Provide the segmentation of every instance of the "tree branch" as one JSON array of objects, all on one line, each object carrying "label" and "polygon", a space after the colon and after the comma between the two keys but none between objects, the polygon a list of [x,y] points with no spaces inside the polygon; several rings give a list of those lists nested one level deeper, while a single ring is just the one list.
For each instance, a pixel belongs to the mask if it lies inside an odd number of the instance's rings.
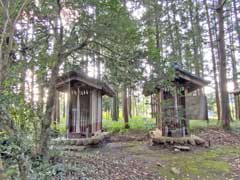
[{"label": "tree branch", "polygon": [[223,7],[226,2],[226,0],[222,0],[221,4],[216,7],[214,7],[208,6],[209,9],[216,10],[217,11]]},{"label": "tree branch", "polygon": [[88,38],[85,40],[79,45],[73,48],[68,50],[67,52],[61,53],[61,54],[65,59],[67,57],[75,51],[81,50],[82,49],[86,46],[87,46],[89,42],[88,39],[90,38]]},{"label": "tree branch", "polygon": [[28,4],[29,0],[25,0],[20,8],[16,17],[14,21],[13,26],[16,26],[14,25],[18,22],[17,21],[21,15],[22,12],[26,5]]}]

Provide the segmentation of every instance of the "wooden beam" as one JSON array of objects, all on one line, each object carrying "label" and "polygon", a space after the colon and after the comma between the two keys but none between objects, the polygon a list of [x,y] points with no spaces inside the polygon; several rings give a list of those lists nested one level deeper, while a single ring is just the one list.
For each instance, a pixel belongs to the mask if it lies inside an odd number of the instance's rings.
[{"label": "wooden beam", "polygon": [[202,82],[194,79],[182,74],[178,74],[178,77],[182,78],[189,81],[194,83],[202,87],[206,85]]},{"label": "wooden beam", "polygon": [[94,83],[88,81],[81,78],[75,77],[70,77],[70,78],[63,80],[62,81],[57,83],[56,88],[58,89],[62,86],[67,83],[69,83],[73,80],[76,80],[83,83],[88,85],[97,89],[102,89],[102,86],[100,85],[98,85]]}]

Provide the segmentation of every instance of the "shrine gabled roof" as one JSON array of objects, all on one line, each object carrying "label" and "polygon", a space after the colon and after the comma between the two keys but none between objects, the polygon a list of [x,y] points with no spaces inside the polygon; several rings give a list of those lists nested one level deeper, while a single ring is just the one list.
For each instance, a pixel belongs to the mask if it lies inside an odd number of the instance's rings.
[{"label": "shrine gabled roof", "polygon": [[174,67],[176,73],[175,80],[176,82],[178,79],[182,79],[185,80],[186,85],[187,84],[191,84],[192,86],[193,87],[188,90],[193,91],[195,90],[203,87],[209,84],[211,82],[209,81],[208,81],[185,70],[179,67]]},{"label": "shrine gabled roof", "polygon": [[85,73],[81,70],[77,71],[71,71],[67,72],[62,75],[57,77],[57,80],[56,89],[60,91],[68,91],[68,88],[69,86],[74,87],[83,87],[85,86],[102,91],[103,95],[105,94],[112,97],[115,96],[115,93],[111,87],[106,83],[100,80],[90,77]]},{"label": "shrine gabled roof", "polygon": [[[187,71],[176,65],[173,66],[173,67],[175,75],[173,82],[172,80],[173,84],[174,84],[179,87],[183,87],[189,91],[187,92],[191,92],[193,91],[201,88],[209,84],[210,82]],[[144,84],[143,94],[147,96],[153,94],[157,89],[161,89],[163,88],[161,82],[153,79],[151,79]],[[151,84],[151,82],[155,83],[153,87],[156,87],[153,89],[152,90],[147,87],[148,84]]]}]

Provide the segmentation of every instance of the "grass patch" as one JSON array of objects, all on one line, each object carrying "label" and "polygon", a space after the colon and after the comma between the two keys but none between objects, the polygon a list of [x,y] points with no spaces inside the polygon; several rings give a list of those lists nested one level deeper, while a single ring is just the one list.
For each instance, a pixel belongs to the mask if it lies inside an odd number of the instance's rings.
[{"label": "grass patch", "polygon": [[129,130],[143,131],[147,132],[150,130],[155,128],[155,123],[156,125],[155,119],[149,118],[144,118],[137,116],[136,116],[129,119],[129,124],[130,128],[128,130],[124,128],[124,122],[121,118],[119,121],[113,121],[109,119],[103,119],[103,129],[107,131],[112,133],[125,132]]},{"label": "grass patch", "polygon": [[215,119],[210,119],[209,121],[203,120],[190,120],[190,129],[194,130],[195,129],[205,128],[210,127],[217,127],[219,126],[217,120]]},{"label": "grass patch", "polygon": [[[218,123],[217,119],[210,119],[209,121],[203,120],[190,120],[190,130],[191,132],[195,132],[203,129],[210,128],[220,128],[222,124]],[[240,122],[239,120],[235,120],[230,123],[231,129],[231,130],[235,132],[239,132],[240,134]]]},{"label": "grass patch", "polygon": [[[171,154],[173,153],[165,154],[161,159],[164,161],[165,167],[161,168],[160,171],[161,176],[166,177],[169,179],[173,178],[178,179],[213,179],[215,178],[220,179],[224,179],[228,176],[231,171],[231,168],[227,162],[223,158],[225,157],[230,158],[239,156],[240,152],[240,146],[234,147],[228,146],[226,147],[221,147],[201,152],[193,153],[183,153]],[[171,170],[172,166],[180,170],[180,174],[176,175]]]}]

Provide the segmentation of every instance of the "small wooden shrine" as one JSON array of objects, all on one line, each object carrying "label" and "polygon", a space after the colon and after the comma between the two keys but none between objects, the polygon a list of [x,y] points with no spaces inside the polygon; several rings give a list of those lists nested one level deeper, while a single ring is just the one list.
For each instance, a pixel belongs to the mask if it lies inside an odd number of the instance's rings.
[{"label": "small wooden shrine", "polygon": [[115,95],[113,89],[105,83],[99,80],[90,77],[86,75],[83,71],[79,70],[80,71],[72,71],[65,73],[61,76],[57,78],[57,82],[56,87],[58,91],[62,92],[67,93],[66,118],[67,134],[67,138],[72,138],[89,137],[97,133],[97,132],[101,132],[102,128],[102,96],[105,95],[112,97]]},{"label": "small wooden shrine", "polygon": [[[193,94],[192,93],[197,90],[202,88],[209,83],[209,82],[180,68],[180,67],[176,65],[172,68],[174,69],[175,76],[170,88],[163,87],[161,83],[154,83],[153,89],[146,88],[149,82],[150,84],[152,80],[146,82],[143,93],[147,96],[151,95],[153,97],[153,101],[151,103],[152,108],[155,109],[155,113],[157,128],[161,130],[162,135],[165,136],[180,137],[189,134],[188,130],[189,128],[189,120],[187,116],[190,116],[191,112],[185,112],[188,110],[186,97],[190,97],[189,93]],[[205,95],[204,98],[196,98],[194,99],[205,100],[204,107],[200,114],[203,113],[203,115],[207,120],[207,103]],[[193,109],[189,111],[195,111]]]}]

